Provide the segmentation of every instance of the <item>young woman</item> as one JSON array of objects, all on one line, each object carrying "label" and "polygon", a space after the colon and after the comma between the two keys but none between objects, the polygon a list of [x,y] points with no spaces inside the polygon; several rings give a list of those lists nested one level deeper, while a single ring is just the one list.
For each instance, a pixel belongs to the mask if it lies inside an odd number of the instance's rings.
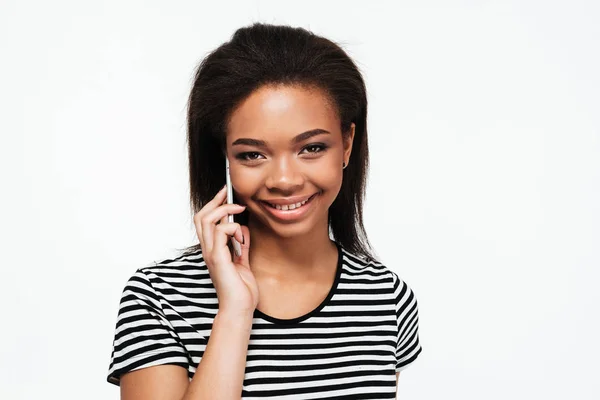
[{"label": "young woman", "polygon": [[[176,257],[137,270],[126,285],[121,300],[108,381],[121,387],[121,399],[372,399],[395,398],[398,373],[412,363],[422,351],[419,341],[417,301],[413,291],[397,274],[375,259],[369,247],[361,218],[368,163],[366,88],[356,65],[339,46],[304,29],[260,24],[239,29],[230,40],[208,55],[198,67],[189,101],[188,132],[191,200],[199,243]],[[225,156],[229,159],[235,204],[226,204]],[[232,237],[242,244],[240,257],[230,250]],[[237,222],[228,223],[227,214],[234,214]]]}]

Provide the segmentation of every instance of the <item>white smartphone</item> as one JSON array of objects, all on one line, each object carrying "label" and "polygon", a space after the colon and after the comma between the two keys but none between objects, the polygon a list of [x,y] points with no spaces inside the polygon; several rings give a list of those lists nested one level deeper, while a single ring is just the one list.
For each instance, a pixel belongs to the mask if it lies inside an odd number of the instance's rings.
[{"label": "white smartphone", "polygon": [[[231,182],[230,171],[229,161],[227,157],[225,157],[226,161],[226,175],[227,197],[227,204],[233,204],[233,191]],[[233,237],[231,237],[232,242],[233,246],[235,252],[238,257],[242,254],[241,250],[241,246],[239,242]],[[229,213],[228,218],[228,222],[234,222],[234,215]]]}]

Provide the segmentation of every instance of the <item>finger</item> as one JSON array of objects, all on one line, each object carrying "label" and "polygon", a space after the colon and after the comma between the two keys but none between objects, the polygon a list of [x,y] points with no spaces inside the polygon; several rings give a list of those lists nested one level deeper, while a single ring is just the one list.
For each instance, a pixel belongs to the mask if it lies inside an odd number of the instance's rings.
[{"label": "finger", "polygon": [[201,226],[202,226],[201,233],[208,252],[212,251],[214,244],[214,230],[217,225],[217,221],[218,221],[224,218],[226,224],[228,214],[234,214],[242,212],[246,207],[235,204],[226,204],[220,206],[216,209],[205,215],[202,219]]},{"label": "finger", "polygon": [[240,225],[241,230],[243,237],[243,241],[240,241],[241,248],[242,250],[242,254],[240,258],[239,256],[238,262],[244,266],[249,268],[249,259],[250,239],[250,235],[249,228],[244,225]]},{"label": "finger", "polygon": [[229,215],[238,214],[245,210],[246,206],[237,204],[224,204],[204,215],[202,220],[202,224],[206,223],[213,224],[217,225],[217,222],[228,222]]},{"label": "finger", "polygon": [[221,205],[227,197],[227,193],[226,186],[225,186],[219,190],[213,198],[202,207],[202,208],[194,217],[198,216],[198,219],[201,220],[204,215],[210,212]]},{"label": "finger", "polygon": [[227,222],[227,223],[217,225],[215,229],[214,237],[213,250],[213,255],[217,257],[224,257],[226,253],[228,257],[231,262],[231,254],[228,246],[228,242],[231,237],[235,236],[237,230],[239,232],[238,236],[241,236],[241,231],[240,224],[236,223],[231,223]]},{"label": "finger", "polygon": [[196,230],[197,235],[200,242],[201,248],[206,249],[205,244],[203,239],[202,226],[202,219],[205,214],[209,212],[213,209],[217,207],[226,200],[226,186],[225,186],[219,190],[219,191],[212,200],[207,203],[193,216],[193,220]]},{"label": "finger", "polygon": [[[224,224],[229,222],[228,219],[228,214],[224,216],[219,220],[219,224]],[[233,245],[231,242],[230,252],[233,254],[234,253],[233,249]],[[229,245],[230,243],[228,243],[228,247]]]},{"label": "finger", "polygon": [[[240,263],[243,255],[242,250],[242,244],[244,240],[243,232],[240,224],[240,229],[235,231],[234,236],[230,239],[229,244],[230,242],[233,250],[235,250],[231,253],[234,255],[234,261]],[[238,247],[239,249],[239,256],[238,253]]]},{"label": "finger", "polygon": [[200,216],[200,212],[199,212],[194,215],[193,220],[193,221],[195,228],[196,233],[199,240],[201,249],[205,251],[205,245],[203,237],[201,222]]}]

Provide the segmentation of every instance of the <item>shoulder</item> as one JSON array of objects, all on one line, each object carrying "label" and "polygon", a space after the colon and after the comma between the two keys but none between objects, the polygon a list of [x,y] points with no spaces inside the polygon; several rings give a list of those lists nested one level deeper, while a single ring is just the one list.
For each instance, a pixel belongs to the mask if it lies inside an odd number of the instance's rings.
[{"label": "shoulder", "polygon": [[171,258],[166,258],[154,261],[143,267],[138,268],[130,277],[125,286],[123,296],[133,295],[137,297],[143,297],[150,301],[157,302],[166,295],[171,294],[175,291],[179,291],[183,288],[198,286],[198,284],[206,283],[212,287],[207,267],[202,256],[202,252],[199,250],[192,253],[183,253]]},{"label": "shoulder", "polygon": [[208,275],[208,269],[204,260],[201,249],[190,253],[182,253],[174,257],[162,259],[155,261],[144,267],[138,269],[136,273],[145,275],[151,282],[164,282],[171,281],[183,278],[192,278],[196,279],[200,277],[204,274]]},{"label": "shoulder", "polygon": [[398,279],[398,275],[393,271],[384,263],[377,259],[368,259],[362,256],[356,254],[342,247],[344,273],[371,280],[376,280],[385,284],[387,288],[392,288],[394,283]]},{"label": "shoulder", "polygon": [[400,276],[400,274],[379,259],[367,260],[366,258],[353,253],[342,247],[344,266],[345,272],[356,275],[361,275],[372,278],[376,278],[380,281],[385,281],[387,288],[397,295],[403,296],[406,293],[412,293],[412,290],[408,283]]},{"label": "shoulder", "polygon": [[149,264],[147,266],[139,269],[147,273],[156,273],[162,271],[169,271],[186,270],[205,267],[202,251],[199,249],[192,252],[179,252],[173,257],[160,259]]}]

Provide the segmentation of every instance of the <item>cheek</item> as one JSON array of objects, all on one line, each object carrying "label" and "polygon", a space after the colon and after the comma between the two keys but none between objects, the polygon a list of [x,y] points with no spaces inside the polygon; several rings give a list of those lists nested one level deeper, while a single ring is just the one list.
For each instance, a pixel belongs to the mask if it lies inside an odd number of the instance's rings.
[{"label": "cheek", "polygon": [[240,199],[245,200],[249,198],[255,193],[258,186],[256,182],[260,182],[254,174],[246,172],[246,171],[235,173],[232,171],[231,175],[232,185],[234,189],[236,196]]},{"label": "cheek", "polygon": [[338,190],[341,185],[343,176],[341,172],[334,168],[325,169],[321,168],[321,169],[315,171],[311,176],[311,180],[319,187],[324,190]]},{"label": "cheek", "polygon": [[334,188],[337,186],[341,186],[341,182],[343,177],[342,163],[341,159],[338,163],[338,157],[330,155],[328,157],[324,157],[322,161],[315,163],[311,170],[311,177],[317,181],[322,182],[323,188],[326,189]]},{"label": "cheek", "polygon": [[312,186],[322,191],[323,198],[322,202],[324,205],[332,203],[338,195],[341,188],[343,176],[341,167],[336,169],[337,163],[332,162],[325,165],[321,165],[310,171],[307,175],[307,181],[309,181]]}]

